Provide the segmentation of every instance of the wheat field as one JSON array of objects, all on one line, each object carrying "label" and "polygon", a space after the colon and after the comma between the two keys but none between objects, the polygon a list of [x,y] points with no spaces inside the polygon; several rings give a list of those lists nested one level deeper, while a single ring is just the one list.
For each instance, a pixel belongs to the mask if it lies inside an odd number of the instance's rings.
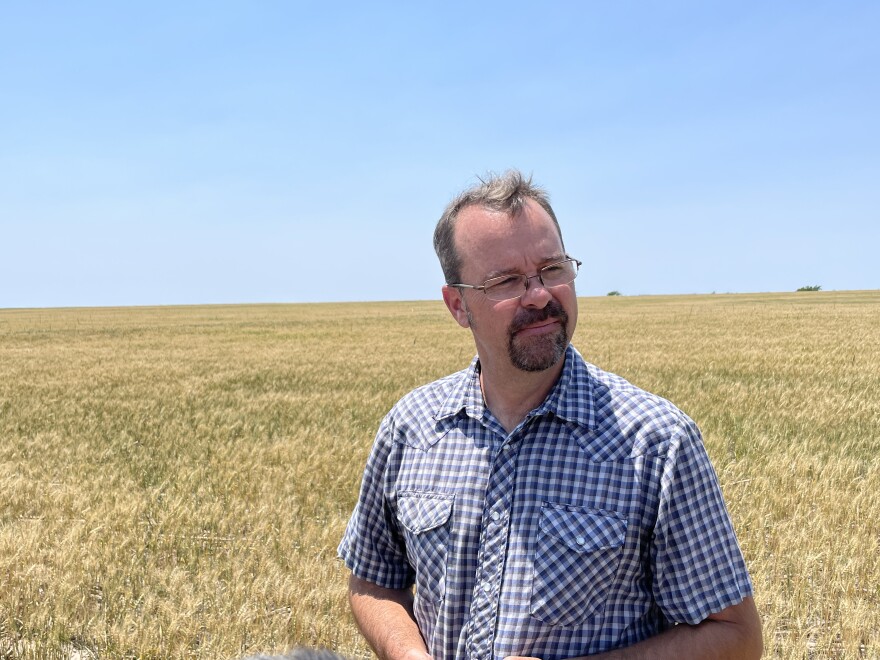
[{"label": "wheat field", "polygon": [[[413,387],[463,367],[474,354],[470,335],[453,322],[440,302],[0,310],[0,658],[234,658],[301,645],[330,647],[351,656],[370,656],[347,611],[344,571],[334,551],[357,495],[361,472],[378,422],[398,397]],[[766,658],[880,658],[880,291],[742,295],[582,298],[575,345],[587,359],[673,401],[698,422],[715,465],[755,584],[756,601],[764,623]]]}]

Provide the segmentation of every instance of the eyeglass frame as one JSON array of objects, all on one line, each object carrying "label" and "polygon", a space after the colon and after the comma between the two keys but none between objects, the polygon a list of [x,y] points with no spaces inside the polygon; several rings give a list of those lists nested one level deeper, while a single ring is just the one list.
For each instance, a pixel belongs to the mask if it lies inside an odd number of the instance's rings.
[{"label": "eyeglass frame", "polygon": [[524,281],[524,289],[520,294],[512,296],[508,298],[496,299],[488,298],[496,302],[500,302],[513,299],[518,298],[527,293],[530,287],[530,280],[538,278],[543,288],[550,288],[544,282],[541,274],[543,270],[563,263],[572,262],[576,263],[574,276],[570,281],[563,284],[549,285],[552,287],[568,285],[576,279],[580,268],[584,264],[580,260],[566,255],[566,258],[543,266],[537,271],[535,275],[529,276],[514,273],[502,275],[486,279],[481,285],[473,285],[461,283],[450,283],[446,285],[455,288],[466,288],[480,291],[489,298],[490,294],[486,291],[493,286],[486,283],[497,280],[501,281],[510,277],[517,277]]}]

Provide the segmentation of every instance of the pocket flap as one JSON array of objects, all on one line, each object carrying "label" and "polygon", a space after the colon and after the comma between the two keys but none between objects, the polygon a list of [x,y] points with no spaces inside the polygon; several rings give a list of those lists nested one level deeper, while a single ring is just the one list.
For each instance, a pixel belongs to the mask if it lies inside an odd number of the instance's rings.
[{"label": "pocket flap", "polygon": [[545,533],[555,538],[572,550],[580,552],[589,552],[607,548],[619,547],[624,542],[627,525],[626,519],[618,514],[612,512],[586,509],[548,503],[544,505],[539,528]]},{"label": "pocket flap", "polygon": [[427,493],[401,493],[398,497],[398,513],[400,521],[409,531],[418,534],[444,525],[450,517],[453,506],[454,496],[449,494]]}]

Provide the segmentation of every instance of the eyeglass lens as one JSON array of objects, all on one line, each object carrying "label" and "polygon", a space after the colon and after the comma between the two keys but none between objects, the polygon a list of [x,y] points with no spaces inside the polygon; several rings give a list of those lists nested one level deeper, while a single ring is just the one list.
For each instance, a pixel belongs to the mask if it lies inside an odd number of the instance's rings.
[{"label": "eyeglass lens", "polygon": [[[498,301],[518,297],[524,294],[528,287],[528,280],[533,279],[525,275],[512,275],[501,278],[496,278],[486,282],[484,291],[489,298]],[[576,260],[567,260],[541,268],[537,275],[545,287],[560,286],[571,282],[577,277],[578,267]]]}]

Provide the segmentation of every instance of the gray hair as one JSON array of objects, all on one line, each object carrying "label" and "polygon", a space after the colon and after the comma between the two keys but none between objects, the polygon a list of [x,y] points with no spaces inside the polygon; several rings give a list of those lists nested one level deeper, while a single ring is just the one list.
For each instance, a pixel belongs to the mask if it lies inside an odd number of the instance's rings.
[{"label": "gray hair", "polygon": [[504,212],[512,216],[520,212],[528,199],[533,200],[547,212],[553,221],[562,242],[562,236],[558,221],[549,201],[549,196],[543,188],[532,183],[532,177],[525,178],[520,171],[512,169],[501,175],[489,174],[476,185],[463,191],[448,204],[436,226],[434,233],[433,243],[447,284],[460,282],[461,258],[455,246],[455,226],[459,213],[464,209],[471,206],[480,206],[489,210]]}]

